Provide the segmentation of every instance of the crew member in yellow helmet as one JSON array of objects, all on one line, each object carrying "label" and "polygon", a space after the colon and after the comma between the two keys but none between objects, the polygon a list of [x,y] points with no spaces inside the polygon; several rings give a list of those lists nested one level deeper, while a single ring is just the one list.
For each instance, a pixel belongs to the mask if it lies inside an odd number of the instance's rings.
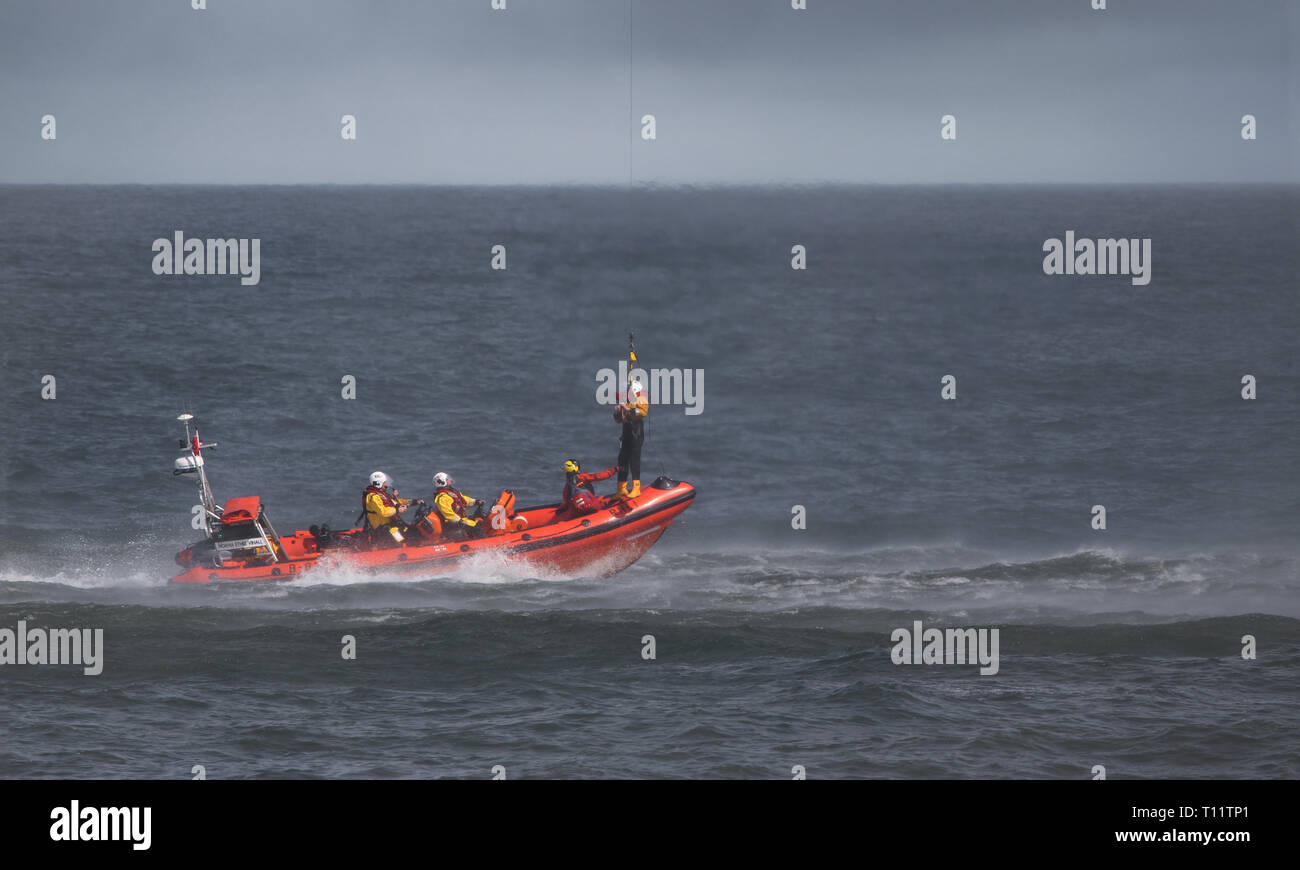
[{"label": "crew member in yellow helmet", "polygon": [[571,459],[565,462],[566,481],[563,493],[563,505],[577,515],[591,512],[601,507],[601,501],[592,485],[596,481],[606,480],[614,475],[618,470],[615,466],[599,472],[582,473],[578,461]]}]

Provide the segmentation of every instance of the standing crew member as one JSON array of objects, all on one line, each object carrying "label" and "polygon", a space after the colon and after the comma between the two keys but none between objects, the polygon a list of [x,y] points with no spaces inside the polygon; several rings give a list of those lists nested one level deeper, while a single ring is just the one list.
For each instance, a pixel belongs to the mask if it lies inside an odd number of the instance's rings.
[{"label": "standing crew member", "polygon": [[586,474],[581,473],[578,461],[572,459],[565,462],[566,481],[563,494],[564,507],[571,510],[576,514],[588,513],[599,508],[601,504],[591,483],[611,478],[617,471],[617,467],[612,467],[600,472]]},{"label": "standing crew member", "polygon": [[369,484],[363,492],[363,514],[367,524],[367,530],[371,541],[391,539],[399,544],[402,540],[402,533],[404,525],[399,512],[411,504],[410,500],[398,498],[391,478],[382,471],[376,471],[369,477]]},{"label": "standing crew member", "polygon": [[[633,379],[629,385],[629,394],[625,403],[615,406],[614,419],[622,425],[618,458],[618,496],[625,498],[637,498],[640,494],[640,458],[644,437],[644,422],[648,412],[648,403],[643,394],[641,382]],[[628,484],[629,472],[632,482],[630,488]]]},{"label": "standing crew member", "polygon": [[[442,520],[445,531],[460,530],[466,535],[472,537],[481,537],[485,530],[481,524],[481,520],[486,517],[483,502],[464,495],[454,487],[454,480],[445,472],[438,472],[434,477],[433,482],[436,489],[434,503]],[[471,512],[471,502],[474,508]]]}]

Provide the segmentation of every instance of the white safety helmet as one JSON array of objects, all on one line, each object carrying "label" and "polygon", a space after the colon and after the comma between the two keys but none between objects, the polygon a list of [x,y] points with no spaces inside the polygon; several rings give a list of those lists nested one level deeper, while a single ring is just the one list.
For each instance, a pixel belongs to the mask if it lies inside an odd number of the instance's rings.
[{"label": "white safety helmet", "polygon": [[632,380],[630,387],[630,393],[634,396],[640,396],[643,388],[641,382],[638,380]]},{"label": "white safety helmet", "polygon": [[450,476],[444,472],[437,472],[432,480],[435,487],[440,488],[446,487],[452,485],[454,482]]},{"label": "white safety helmet", "polygon": [[391,479],[388,475],[381,471],[375,471],[370,476],[369,481],[369,485],[376,488],[383,488],[391,486]]}]

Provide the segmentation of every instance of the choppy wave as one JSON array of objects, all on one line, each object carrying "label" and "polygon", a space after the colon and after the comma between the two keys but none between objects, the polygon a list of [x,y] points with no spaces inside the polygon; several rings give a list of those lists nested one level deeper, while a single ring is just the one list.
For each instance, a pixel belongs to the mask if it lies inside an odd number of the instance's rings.
[{"label": "choppy wave", "polygon": [[[177,606],[34,602],[0,607],[8,617],[37,625],[103,627],[107,661],[101,677],[83,677],[78,669],[5,667],[7,710],[21,712],[0,749],[0,776],[188,778],[192,764],[204,764],[210,777],[488,777],[494,764],[506,764],[512,778],[613,776],[786,778],[797,763],[812,777],[1044,777],[1085,779],[1101,763],[1112,777],[1295,777],[1297,768],[1296,660],[1300,657],[1300,621],[1256,614],[1154,624],[1000,625],[1001,670],[985,678],[973,667],[908,667],[892,664],[889,632],[933,613],[812,607],[762,612],[618,610],[463,610],[405,606],[351,608],[346,593],[358,585],[336,585],[316,609],[230,608],[209,594]],[[1248,662],[1239,654],[1244,633],[1259,638],[1259,659]],[[340,660],[340,641],[356,638],[357,660]],[[641,655],[648,635],[658,644],[654,661]]]},{"label": "choppy wave", "polygon": [[810,608],[856,611],[919,611],[990,620],[1035,622],[1194,618],[1253,612],[1300,618],[1300,587],[1294,559],[1246,554],[1209,554],[1170,558],[1130,555],[1108,550],[1085,550],[1043,559],[997,560],[957,548],[885,549],[859,553],[790,551],[653,551],[630,569],[612,578],[539,576],[536,570],[499,557],[473,560],[450,575],[422,580],[344,569],[314,572],[289,582],[252,586],[171,587],[164,579],[170,568],[107,563],[44,574],[0,566],[0,606],[31,602],[119,603],[155,607],[213,606],[250,609],[433,608],[464,611],[595,610],[715,611],[743,614]]}]

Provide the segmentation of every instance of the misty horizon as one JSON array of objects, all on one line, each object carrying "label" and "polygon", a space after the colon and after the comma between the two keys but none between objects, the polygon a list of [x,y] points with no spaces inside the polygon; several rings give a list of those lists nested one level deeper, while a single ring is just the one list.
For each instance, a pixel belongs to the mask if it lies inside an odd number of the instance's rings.
[{"label": "misty horizon", "polygon": [[[738,186],[1020,184],[1297,183],[1297,11],[1287,0],[1234,4],[1167,0],[1095,11],[1088,0],[1046,4],[1015,0],[983,5],[941,0],[904,5],[815,0],[798,12],[785,0],[699,4],[678,0],[511,2],[497,12],[485,1],[364,7],[339,0],[290,0],[269,7],[246,0],[212,0],[199,12],[186,0],[108,1],[9,6],[0,12],[0,184],[41,184]],[[656,139],[643,140],[641,118],[654,114]],[[953,116],[956,139],[940,138],[943,117]],[[355,117],[355,140],[341,137],[344,115]],[[1255,118],[1257,139],[1241,136],[1246,115]],[[46,115],[55,118],[55,138],[41,138]]]}]

